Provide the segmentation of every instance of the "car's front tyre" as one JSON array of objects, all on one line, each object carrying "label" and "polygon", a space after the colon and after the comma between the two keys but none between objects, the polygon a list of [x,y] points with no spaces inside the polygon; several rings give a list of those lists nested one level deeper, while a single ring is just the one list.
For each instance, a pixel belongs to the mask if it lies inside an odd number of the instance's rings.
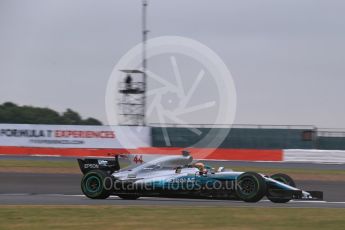
[{"label": "car's front tyre", "polygon": [[81,181],[81,189],[84,195],[92,199],[105,199],[109,197],[111,193],[111,178],[107,173],[100,170],[92,170],[84,175]]},{"label": "car's front tyre", "polygon": [[[293,187],[296,187],[296,185],[293,179],[289,176],[285,174],[281,173],[278,173],[271,176],[271,178],[275,180]],[[271,195],[268,189],[267,199],[268,198],[271,202],[278,203],[286,203],[290,201],[292,199],[286,198],[276,197]]]}]

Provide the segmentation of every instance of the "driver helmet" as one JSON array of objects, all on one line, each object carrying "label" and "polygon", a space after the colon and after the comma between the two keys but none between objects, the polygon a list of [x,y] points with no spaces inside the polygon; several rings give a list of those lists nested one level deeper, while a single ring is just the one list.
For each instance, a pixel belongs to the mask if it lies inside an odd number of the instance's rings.
[{"label": "driver helmet", "polygon": [[204,172],[205,170],[205,165],[203,163],[199,162],[197,163],[195,163],[194,166],[199,169],[200,172]]}]

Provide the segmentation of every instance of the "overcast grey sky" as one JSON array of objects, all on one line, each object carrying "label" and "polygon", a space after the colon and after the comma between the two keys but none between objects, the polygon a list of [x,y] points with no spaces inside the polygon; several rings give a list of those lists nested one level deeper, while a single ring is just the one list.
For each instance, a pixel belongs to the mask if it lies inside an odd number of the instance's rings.
[{"label": "overcast grey sky", "polygon": [[[339,0],[256,0],[231,1],[227,0],[150,0],[148,12],[149,37],[168,35],[184,36],[200,41],[216,52],[228,66],[233,76],[237,91],[237,111],[235,123],[246,124],[302,124],[333,128],[345,128],[345,107],[343,101],[345,97],[345,1]],[[21,105],[45,106],[61,111],[70,108],[77,110],[85,117],[92,116],[106,122],[104,99],[107,81],[115,64],[125,52],[141,41],[141,0],[0,0],[0,102],[12,101]]]}]

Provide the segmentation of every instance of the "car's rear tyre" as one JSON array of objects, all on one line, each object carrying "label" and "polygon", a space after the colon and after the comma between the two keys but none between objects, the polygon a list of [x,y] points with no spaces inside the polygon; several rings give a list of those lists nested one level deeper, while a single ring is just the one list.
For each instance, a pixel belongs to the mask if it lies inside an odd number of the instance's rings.
[{"label": "car's rear tyre", "polygon": [[[272,175],[271,178],[278,181],[291,186],[294,187],[296,187],[296,185],[293,179],[289,176],[285,174],[281,173],[279,173]],[[267,198],[271,201],[275,203],[286,203],[290,201],[291,199],[282,198],[276,197],[270,195],[269,190],[268,191]]]},{"label": "car's rear tyre", "polygon": [[111,193],[111,178],[107,173],[100,170],[92,170],[84,175],[81,181],[81,189],[84,195],[92,199],[105,199],[109,197]]},{"label": "car's rear tyre", "polygon": [[131,200],[135,200],[139,198],[140,196],[128,194],[124,194],[122,195],[118,195],[118,197],[122,198],[120,199]]},{"label": "car's rear tyre", "polygon": [[236,193],[238,197],[242,200],[246,202],[257,202],[263,198],[266,195],[267,187],[266,183],[264,179],[260,174],[253,172],[247,172],[238,176],[237,180],[236,181]]}]

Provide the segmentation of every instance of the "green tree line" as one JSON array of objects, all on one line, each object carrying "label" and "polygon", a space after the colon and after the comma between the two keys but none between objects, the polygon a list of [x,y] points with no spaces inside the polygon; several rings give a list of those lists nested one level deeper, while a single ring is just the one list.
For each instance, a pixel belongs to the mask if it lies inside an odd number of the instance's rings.
[{"label": "green tree line", "polygon": [[0,105],[0,123],[26,124],[47,124],[70,125],[103,125],[100,121],[94,118],[90,118],[84,119],[76,112],[70,109],[68,109],[61,114],[52,109],[29,106],[19,106],[11,102],[6,102]]}]

